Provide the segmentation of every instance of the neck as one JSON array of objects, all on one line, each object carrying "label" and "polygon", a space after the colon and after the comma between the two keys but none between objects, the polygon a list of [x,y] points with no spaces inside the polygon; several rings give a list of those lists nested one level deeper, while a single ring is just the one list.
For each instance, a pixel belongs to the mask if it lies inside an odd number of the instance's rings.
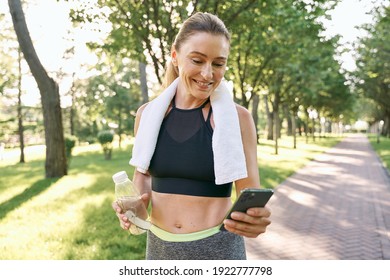
[{"label": "neck", "polygon": [[198,99],[193,97],[188,94],[180,94],[179,91],[177,91],[174,98],[175,100],[175,106],[180,109],[192,109],[200,107],[202,104],[206,102],[208,98],[204,99]]}]

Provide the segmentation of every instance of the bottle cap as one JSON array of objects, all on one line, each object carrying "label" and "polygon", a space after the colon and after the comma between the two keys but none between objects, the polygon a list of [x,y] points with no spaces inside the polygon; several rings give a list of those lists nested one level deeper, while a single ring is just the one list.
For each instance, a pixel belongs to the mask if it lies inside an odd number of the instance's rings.
[{"label": "bottle cap", "polygon": [[112,177],[112,178],[114,182],[115,183],[119,183],[124,182],[127,178],[128,180],[128,176],[126,172],[127,171],[122,171],[115,173]]}]

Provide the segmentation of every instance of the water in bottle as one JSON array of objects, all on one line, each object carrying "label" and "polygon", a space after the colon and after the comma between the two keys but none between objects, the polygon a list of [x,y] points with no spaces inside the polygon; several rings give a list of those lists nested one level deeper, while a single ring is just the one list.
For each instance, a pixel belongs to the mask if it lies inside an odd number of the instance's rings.
[{"label": "water in bottle", "polygon": [[149,216],[146,208],[144,202],[143,202],[139,193],[133,183],[128,177],[125,171],[120,171],[112,176],[113,180],[115,184],[115,194],[118,206],[120,206],[131,223],[129,231],[134,235],[138,235],[143,233],[150,228],[150,223],[148,220]]}]

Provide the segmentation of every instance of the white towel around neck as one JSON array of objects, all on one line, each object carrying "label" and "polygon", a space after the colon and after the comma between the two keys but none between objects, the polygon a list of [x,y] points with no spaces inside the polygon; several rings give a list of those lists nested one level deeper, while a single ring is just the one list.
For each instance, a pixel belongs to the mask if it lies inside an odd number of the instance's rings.
[{"label": "white towel around neck", "polygon": [[[215,126],[212,139],[212,145],[214,157],[214,161],[215,183],[219,185],[235,181],[247,177],[247,170],[237,110],[225,81],[222,81],[220,84],[210,96],[210,102],[213,109],[213,116]],[[179,77],[157,97],[148,104],[143,111],[132,152],[132,157],[129,163],[137,168],[138,171],[144,173],[148,170],[151,159],[154,153],[161,125],[167,110],[175,94],[179,79]]]}]

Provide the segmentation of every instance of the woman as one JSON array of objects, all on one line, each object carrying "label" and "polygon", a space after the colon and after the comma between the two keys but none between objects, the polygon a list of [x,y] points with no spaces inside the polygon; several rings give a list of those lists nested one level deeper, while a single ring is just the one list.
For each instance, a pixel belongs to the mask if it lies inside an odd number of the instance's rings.
[{"label": "woman", "polygon": [[[167,69],[166,80],[167,89],[157,98],[169,100],[165,108],[162,101],[153,101],[140,107],[137,113],[135,125],[136,140],[132,157],[143,157],[148,151],[136,151],[149,145],[151,132],[157,130],[156,142],[151,141],[151,154],[145,165],[130,161],[130,163],[138,167],[135,171],[133,181],[140,190],[146,203],[150,200],[152,206],[151,217],[152,227],[148,234],[146,259],[246,259],[245,247],[243,237],[255,237],[264,232],[269,224],[270,211],[266,208],[253,208],[244,213],[234,212],[231,219],[223,220],[231,205],[231,197],[232,181],[234,181],[237,195],[245,188],[260,188],[260,182],[257,163],[257,141],[254,123],[250,114],[246,109],[227,100],[221,101],[229,95],[223,81],[230,48],[230,34],[221,20],[216,16],[206,13],[196,13],[185,21],[176,38],[171,50],[171,62]],[[129,229],[130,223],[115,202],[113,205],[123,229]],[[234,166],[240,159],[241,152],[245,172],[237,171],[241,167]],[[161,122],[155,121],[158,109],[163,112]],[[236,137],[238,145],[224,144]],[[232,152],[239,155],[223,159],[224,155]],[[220,231],[219,226],[223,223],[227,231]],[[233,104],[229,112],[226,107],[229,102]],[[237,129],[232,128],[237,117]],[[227,179],[231,173],[238,173],[232,177]]]}]

